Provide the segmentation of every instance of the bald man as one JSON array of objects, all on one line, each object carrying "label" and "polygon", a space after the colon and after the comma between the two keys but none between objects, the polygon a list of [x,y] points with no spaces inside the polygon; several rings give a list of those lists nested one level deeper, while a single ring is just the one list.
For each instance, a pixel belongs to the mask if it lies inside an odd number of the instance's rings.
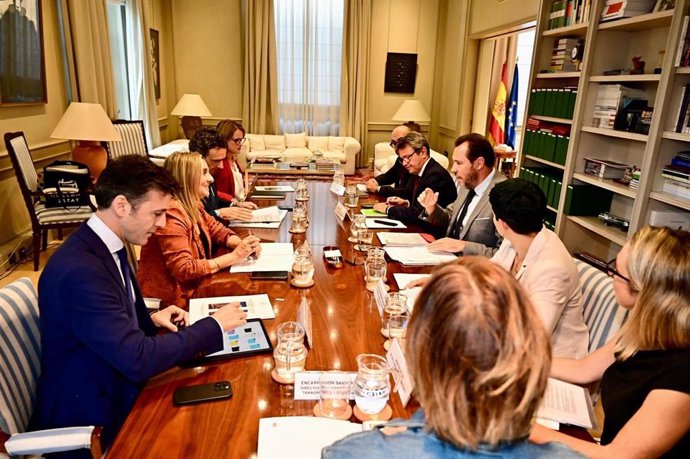
[{"label": "bald man", "polygon": [[[411,175],[403,165],[399,157],[389,170],[366,182],[367,191],[380,194],[387,197],[394,196],[398,196],[405,199],[410,199],[413,187],[413,183]],[[421,128],[418,124],[409,122],[398,126],[392,131],[391,136],[390,146],[397,151],[396,147],[400,139],[404,137],[412,131],[421,132]]]}]

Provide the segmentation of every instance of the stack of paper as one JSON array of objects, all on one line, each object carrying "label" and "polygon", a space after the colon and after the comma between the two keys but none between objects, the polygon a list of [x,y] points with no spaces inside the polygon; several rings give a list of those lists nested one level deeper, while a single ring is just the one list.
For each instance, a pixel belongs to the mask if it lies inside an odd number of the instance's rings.
[{"label": "stack of paper", "polygon": [[393,276],[399,288],[399,292],[407,297],[407,305],[410,313],[413,311],[414,305],[423,287],[404,288],[412,281],[425,278],[429,278],[432,274],[418,274],[398,273],[394,273]]},{"label": "stack of paper", "polygon": [[455,260],[457,257],[453,254],[442,252],[430,252],[427,247],[423,246],[399,247],[392,247],[388,246],[383,248],[390,258],[403,264],[404,265],[412,266],[435,265]]},{"label": "stack of paper", "polygon": [[230,273],[262,272],[263,271],[291,271],[293,262],[293,247],[292,243],[261,243],[262,252],[256,261],[247,261],[230,266]]},{"label": "stack of paper", "polygon": [[235,302],[239,302],[243,311],[247,313],[247,319],[275,319],[275,314],[273,307],[267,294],[260,294],[256,295],[233,296],[223,297],[199,298],[190,299],[189,304],[189,319],[192,324],[208,316],[213,311],[222,305]]},{"label": "stack of paper", "polygon": [[312,458],[316,459],[320,458],[322,449],[349,435],[363,430],[363,425],[341,420],[327,418],[294,416],[296,417],[283,417],[261,418],[259,422],[259,428],[257,454],[259,459],[282,459],[289,457],[307,459]]},{"label": "stack of paper", "polygon": [[429,243],[418,233],[385,232],[378,232],[377,236],[383,245],[392,246],[423,246]]},{"label": "stack of paper", "polygon": [[228,226],[233,227],[256,228],[278,228],[284,218],[287,214],[287,210],[278,209],[277,205],[253,210],[251,220],[247,221],[232,221],[228,223]]},{"label": "stack of paper", "polygon": [[596,419],[594,415],[592,402],[587,388],[565,382],[551,378],[548,378],[547,387],[540,407],[537,412],[537,418],[539,423],[543,418],[547,421],[573,425],[588,428],[596,428]]},{"label": "stack of paper", "polygon": [[261,192],[277,192],[281,193],[288,192],[293,192],[295,191],[293,187],[288,185],[272,185],[270,186],[255,186],[255,190]]}]

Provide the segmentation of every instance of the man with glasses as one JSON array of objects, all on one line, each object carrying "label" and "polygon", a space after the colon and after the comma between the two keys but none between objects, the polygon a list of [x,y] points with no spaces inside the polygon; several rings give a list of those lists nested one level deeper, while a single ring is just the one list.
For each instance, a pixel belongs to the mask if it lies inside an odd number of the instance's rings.
[{"label": "man with glasses", "polygon": [[428,142],[424,136],[417,132],[411,132],[397,142],[397,152],[400,162],[411,176],[411,191],[408,199],[395,196],[388,198],[386,203],[379,203],[374,206],[375,210],[386,213],[389,217],[406,222],[423,223],[417,218],[423,210],[418,198],[424,189],[429,189],[437,193],[439,203],[444,206],[453,202],[457,196],[457,190],[450,173],[430,156],[430,148]]},{"label": "man with glasses", "polygon": [[[365,183],[367,191],[385,196],[397,196],[409,199],[411,190],[411,177],[398,156],[392,167],[387,171],[369,180]],[[395,127],[391,134],[390,146],[396,151],[396,156],[398,155],[396,146],[401,139],[412,131],[421,132],[421,127],[416,123],[410,122]]]},{"label": "man with glasses", "polygon": [[481,255],[489,257],[495,253],[502,241],[493,224],[493,214],[488,194],[496,184],[506,179],[503,175],[495,171],[494,166],[496,159],[493,147],[485,137],[479,134],[471,133],[456,138],[452,159],[453,163],[451,171],[462,186],[459,191],[457,200],[446,208],[439,205],[436,195],[430,190],[424,190],[420,200],[424,210],[421,218],[428,221],[434,228],[433,234],[441,238],[429,245],[430,249],[466,255]]},{"label": "man with glasses", "polygon": [[[200,153],[208,165],[209,170],[212,174],[219,169],[222,169],[227,155],[227,144],[225,140],[216,129],[205,127],[197,130],[190,140],[189,145],[189,151]],[[216,184],[212,183],[209,188],[209,197],[203,200],[205,211],[224,224],[229,220],[236,220],[247,221],[251,220],[252,210],[247,208],[231,206],[230,202],[221,199],[218,195]]]}]

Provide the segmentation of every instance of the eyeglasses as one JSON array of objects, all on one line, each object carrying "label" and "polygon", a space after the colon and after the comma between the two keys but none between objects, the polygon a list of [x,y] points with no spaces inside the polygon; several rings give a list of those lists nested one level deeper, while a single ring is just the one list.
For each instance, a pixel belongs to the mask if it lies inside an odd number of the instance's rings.
[{"label": "eyeglasses", "polygon": [[615,276],[619,278],[627,283],[630,283],[630,279],[623,275],[615,269],[616,258],[613,259],[606,264],[606,273],[608,276],[613,278]]},{"label": "eyeglasses", "polygon": [[246,139],[244,136],[243,138],[235,139],[231,139],[231,141],[238,145],[241,145],[245,143]]},{"label": "eyeglasses", "polygon": [[389,144],[392,148],[396,148],[398,144],[400,139],[392,139]]},{"label": "eyeglasses", "polygon": [[399,156],[400,160],[404,163],[406,162],[410,162],[412,157],[416,154],[420,152],[418,151],[414,151],[414,152],[408,155],[404,156]]}]

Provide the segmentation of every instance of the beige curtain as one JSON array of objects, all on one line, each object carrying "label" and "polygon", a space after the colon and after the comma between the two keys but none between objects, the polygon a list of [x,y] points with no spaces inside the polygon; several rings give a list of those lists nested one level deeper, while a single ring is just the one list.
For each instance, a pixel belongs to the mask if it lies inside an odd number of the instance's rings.
[{"label": "beige curtain", "polygon": [[73,89],[73,98],[77,101],[101,104],[111,119],[116,113],[115,93],[111,57],[109,45],[106,9],[105,0],[62,0],[63,17],[68,53],[68,67],[70,71],[70,83]]},{"label": "beige curtain", "polygon": [[492,108],[495,101],[501,79],[503,64],[506,63],[506,73],[507,77],[506,90],[509,93],[512,83],[517,51],[517,35],[510,35],[495,39],[492,67],[490,82],[489,100],[487,101],[488,115],[485,124],[487,134],[488,131]]},{"label": "beige curtain", "polygon": [[[363,145],[367,145],[367,85],[369,70],[370,27],[371,23],[371,0],[345,0],[343,31],[340,107],[340,136],[353,136]],[[357,160],[357,166],[366,166],[369,159],[363,148]]]},{"label": "beige curtain", "polygon": [[157,112],[153,76],[153,67],[151,49],[150,26],[143,0],[127,0],[127,11],[128,19],[127,23],[132,25],[132,30],[127,35],[127,49],[132,51],[129,61],[128,77],[130,85],[130,104],[132,111],[132,119],[142,119],[144,123],[149,149],[161,145],[161,140]]},{"label": "beige curtain", "polygon": [[277,79],[276,46],[274,18],[273,0],[250,0],[245,3],[244,62],[243,122],[248,133],[272,134],[277,132],[278,124]]}]

